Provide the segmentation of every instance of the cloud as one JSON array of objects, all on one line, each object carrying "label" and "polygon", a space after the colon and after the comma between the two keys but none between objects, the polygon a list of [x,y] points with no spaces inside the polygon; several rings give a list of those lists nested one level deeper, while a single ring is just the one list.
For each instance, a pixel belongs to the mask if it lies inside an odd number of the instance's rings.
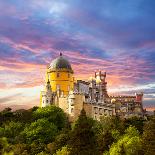
[{"label": "cloud", "polygon": [[[50,64],[53,59],[57,57],[60,51],[62,51],[64,55],[70,61],[75,72],[75,77],[86,80],[93,75],[95,70],[100,70],[107,71],[108,88],[111,89],[122,87],[134,89],[141,87],[149,86],[152,89],[145,89],[145,94],[153,93],[155,89],[150,86],[150,85],[155,83],[155,21],[153,20],[155,13],[153,0],[146,1],[139,1],[131,0],[125,1],[119,0],[92,1],[91,3],[87,0],[83,1],[79,0],[71,1],[67,3],[63,0],[53,1],[55,0],[32,0],[23,1],[19,0],[13,1],[1,1],[0,4],[0,60],[0,88],[7,89],[20,89],[31,88],[42,85],[44,81],[44,77],[46,66]],[[153,101],[154,97],[152,95],[151,100]],[[13,98],[14,102],[19,101]],[[23,92],[26,96],[27,91]],[[127,93],[131,93],[130,89]],[[34,95],[37,99],[37,94]],[[33,100],[34,98],[29,97]]]},{"label": "cloud", "polygon": [[13,99],[17,97],[22,94],[19,93],[17,94],[15,94],[13,95],[0,98],[0,104],[6,103],[10,101],[15,100]]}]

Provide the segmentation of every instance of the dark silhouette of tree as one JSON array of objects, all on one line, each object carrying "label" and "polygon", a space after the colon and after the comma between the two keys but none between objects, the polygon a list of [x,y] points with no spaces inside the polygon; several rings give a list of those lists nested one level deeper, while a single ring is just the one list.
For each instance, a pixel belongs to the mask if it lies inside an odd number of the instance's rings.
[{"label": "dark silhouette of tree", "polygon": [[145,122],[143,118],[135,117],[130,118],[125,120],[125,125],[127,129],[129,126],[133,126],[137,128],[137,129],[140,133],[141,135],[143,133],[143,129],[144,123]]},{"label": "dark silhouette of tree", "polygon": [[13,118],[13,114],[12,109],[8,107],[9,108],[6,108],[2,111],[0,113],[0,125],[1,127],[2,123],[5,123],[7,121],[11,121]]},{"label": "dark silhouette of tree", "polygon": [[105,131],[107,132],[98,135],[97,140],[100,154],[103,154],[103,152],[108,151],[110,147],[114,140],[114,138],[112,136],[111,132]]},{"label": "dark silhouette of tree", "polygon": [[144,127],[144,131],[142,137],[142,141],[143,151],[145,155],[154,155],[155,153],[155,117],[153,117],[150,121],[146,123]]},{"label": "dark silhouette of tree", "polygon": [[69,143],[69,149],[70,155],[97,155],[98,153],[97,149],[97,145],[95,133],[93,126],[93,120],[89,118],[86,115],[86,113],[83,108],[81,112],[81,113],[78,119],[75,124],[73,131],[72,130],[71,135]]}]

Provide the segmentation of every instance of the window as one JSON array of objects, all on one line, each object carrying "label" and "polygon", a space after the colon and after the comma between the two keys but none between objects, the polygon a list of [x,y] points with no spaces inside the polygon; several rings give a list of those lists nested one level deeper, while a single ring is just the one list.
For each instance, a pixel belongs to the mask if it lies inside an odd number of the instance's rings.
[{"label": "window", "polygon": [[64,91],[61,91],[61,95],[63,96],[64,95]]},{"label": "window", "polygon": [[73,113],[74,109],[72,107],[71,109],[71,113]]},{"label": "window", "polygon": [[102,112],[102,108],[99,108],[99,114],[102,115],[103,111]]},{"label": "window", "polygon": [[96,115],[98,112],[98,108],[96,107],[94,107],[94,111]]},{"label": "window", "polygon": [[48,100],[46,100],[46,103],[48,103]]},{"label": "window", "polygon": [[60,90],[60,85],[58,85],[56,86],[57,90]]},{"label": "window", "polygon": [[61,77],[60,76],[60,73],[57,73],[57,78]]},{"label": "window", "polygon": [[68,78],[70,78],[70,74],[68,72]]},{"label": "window", "polygon": [[70,99],[70,105],[73,106],[74,104],[74,100],[72,99]]},{"label": "window", "polygon": [[96,115],[95,117],[94,115],[95,119],[96,121],[97,119]]}]

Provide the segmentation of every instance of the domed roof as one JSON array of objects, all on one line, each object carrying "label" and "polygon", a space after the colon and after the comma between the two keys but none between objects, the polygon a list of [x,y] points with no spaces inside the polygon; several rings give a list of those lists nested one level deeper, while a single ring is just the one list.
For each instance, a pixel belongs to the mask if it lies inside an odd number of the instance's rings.
[{"label": "domed roof", "polygon": [[52,61],[49,67],[49,69],[54,70],[59,70],[63,69],[73,72],[73,71],[69,62],[69,61],[62,56],[62,53],[60,53],[60,56]]}]

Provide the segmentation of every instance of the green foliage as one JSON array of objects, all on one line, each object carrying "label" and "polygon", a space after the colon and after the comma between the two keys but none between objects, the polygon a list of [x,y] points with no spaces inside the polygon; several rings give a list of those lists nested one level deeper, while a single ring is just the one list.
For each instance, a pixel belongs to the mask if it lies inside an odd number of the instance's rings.
[{"label": "green foliage", "polygon": [[143,128],[145,120],[142,118],[137,117],[133,117],[125,120],[125,124],[126,128],[130,126],[134,126],[142,135],[143,131]]},{"label": "green foliage", "polygon": [[14,155],[14,153],[12,152],[5,152],[1,155]]},{"label": "green foliage", "polygon": [[28,154],[35,155],[39,153],[44,152],[45,154],[46,146],[44,143],[37,142],[36,141],[32,142],[29,146],[30,147],[29,150],[30,153]]},{"label": "green foliage", "polygon": [[26,127],[24,130],[24,132],[26,136],[28,143],[37,142],[44,143],[46,144],[53,140],[57,133],[57,126],[51,122],[48,121],[48,119],[44,118],[40,119],[39,119],[36,121],[31,123],[30,126]]},{"label": "green foliage", "polygon": [[64,146],[64,147],[61,148],[63,149],[59,149],[54,155],[69,155],[70,153],[67,147],[68,146]]},{"label": "green foliage", "polygon": [[117,117],[102,117],[100,121],[96,121],[92,119],[87,117],[85,112],[83,109],[77,121],[73,122],[72,130],[70,127],[70,124],[64,112],[60,108],[53,106],[48,107],[42,108],[34,107],[28,110],[21,109],[16,111],[12,112],[11,108],[7,108],[0,112],[0,154],[5,155],[50,155],[55,153],[55,155],[99,155],[104,153],[104,155],[154,155],[155,149],[155,118],[152,116],[146,120],[136,117],[125,120],[123,120]]},{"label": "green foliage", "polygon": [[6,137],[2,137],[1,139],[0,137],[0,154],[2,154],[3,150],[9,146],[8,142]]},{"label": "green foliage", "polygon": [[150,120],[150,121],[146,123],[144,127],[144,131],[142,137],[142,139],[143,151],[145,155],[154,155],[155,151],[155,116],[154,118]]},{"label": "green foliage", "polygon": [[141,149],[141,143],[139,135],[139,133],[136,129],[135,127],[131,127],[130,125],[130,127],[126,129],[125,134],[119,138],[119,140],[115,143],[113,143],[109,151],[109,155],[138,155],[138,154]]},{"label": "green foliage", "polygon": [[99,152],[102,153],[107,150],[109,150],[109,148],[113,142],[114,140],[113,136],[112,138],[112,133],[107,131],[102,133],[101,133],[97,135],[97,139],[98,147]]},{"label": "green foliage", "polygon": [[54,106],[47,106],[49,107],[39,108],[35,111],[34,111],[33,115],[34,119],[36,119],[47,118],[49,122],[53,122],[57,127],[59,130],[63,128],[64,127],[65,127],[67,120],[66,116],[62,109],[58,107]]},{"label": "green foliage", "polygon": [[75,124],[75,126],[72,132],[71,131],[70,141],[68,147],[69,145],[70,154],[73,155],[77,154],[84,155],[88,154],[89,155],[94,154],[98,154],[97,151],[97,144],[96,140],[95,133],[93,126],[93,120],[88,118],[84,110],[82,110],[80,115],[78,119]]},{"label": "green foliage", "polygon": [[9,121],[11,121],[13,118],[13,114],[12,109],[8,107],[9,108],[6,108],[2,111],[0,113],[0,125],[1,127],[2,123]]},{"label": "green foliage", "polygon": [[121,135],[119,131],[117,130],[112,130],[111,134],[112,132],[112,137],[116,140],[118,140],[119,139]]},{"label": "green foliage", "polygon": [[54,142],[48,145],[48,150],[49,148],[50,153],[52,153],[52,154],[56,152],[56,150],[58,150],[62,148],[63,146],[67,145],[67,143],[69,140],[69,134],[67,133],[62,133],[57,136],[56,137]]},{"label": "green foliage", "polygon": [[37,154],[38,155],[49,155],[49,154],[43,151]]},{"label": "green foliage", "polygon": [[14,155],[28,155],[28,146],[26,144],[22,144],[18,143],[20,144],[10,145],[11,153],[12,151]]},{"label": "green foliage", "polygon": [[[55,140],[55,136],[60,132],[62,128],[66,127],[68,124],[66,116],[64,112],[60,108],[53,106],[49,107],[42,108],[34,107],[31,109],[27,110],[21,109],[14,112],[12,112],[10,108],[7,108],[1,112],[0,113],[1,126],[0,127],[0,135],[1,137],[5,137],[2,144],[2,139],[1,140],[1,144],[0,146],[3,151],[3,153],[14,153],[14,155],[19,154],[24,154],[22,155],[30,154],[34,155],[40,153],[41,155],[41,151],[44,155],[47,150],[46,148],[46,144],[51,143]],[[57,139],[54,144],[57,144],[54,146],[58,149],[66,145],[68,137],[66,140],[65,135],[66,133],[61,132],[60,136],[57,137]],[[6,139],[6,143],[4,143],[5,141],[4,140]],[[3,145],[6,144],[8,145]]]},{"label": "green foliage", "polygon": [[5,129],[2,127],[0,127],[0,137],[3,137],[4,135]]},{"label": "green foliage", "polygon": [[32,119],[33,110],[31,109],[27,110],[22,109],[16,110],[14,113],[14,119],[13,117],[14,121],[16,121],[19,122],[17,121],[24,123],[31,123],[33,120],[32,121],[33,117]]},{"label": "green foliage", "polygon": [[14,143],[16,139],[19,135],[19,134],[24,128],[24,124],[19,122],[14,122],[12,121],[7,124],[5,124],[3,133],[5,137],[9,138],[9,142],[10,142]]},{"label": "green foliage", "polygon": [[115,138],[114,135],[114,131],[117,132],[117,137],[118,135],[118,133],[123,133],[124,131],[124,122],[120,119],[118,117],[112,116],[113,117],[109,116],[109,117],[104,116],[102,117],[101,117],[100,121],[95,123],[95,125],[97,136],[97,140],[100,153],[107,151],[108,151],[110,147],[116,138],[116,132],[115,134]]},{"label": "green foliage", "polygon": [[108,131],[117,130],[121,132],[125,132],[124,131],[125,128],[124,123],[119,117],[115,116],[110,116],[106,117],[108,116],[105,116],[101,117],[99,124],[99,126],[100,132],[104,132]]}]

